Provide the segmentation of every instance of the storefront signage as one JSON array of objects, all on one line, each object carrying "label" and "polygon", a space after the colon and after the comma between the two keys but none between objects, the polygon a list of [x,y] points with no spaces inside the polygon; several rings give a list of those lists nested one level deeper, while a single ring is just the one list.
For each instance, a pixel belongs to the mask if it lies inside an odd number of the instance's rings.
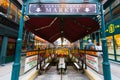
[{"label": "storefront signage", "polygon": [[35,3],[31,3],[30,2],[28,11],[29,15],[81,15],[85,14],[89,15],[92,14],[96,14],[97,13],[97,9],[96,4],[90,4],[92,3],[86,4],[43,4]]},{"label": "storefront signage", "polygon": [[113,33],[115,31],[114,24],[110,24],[109,27],[109,33]]},{"label": "storefront signage", "polygon": [[38,54],[38,52],[36,51],[29,51],[31,52],[27,52],[26,55],[27,57],[30,56]]},{"label": "storefront signage", "polygon": [[44,49],[39,51],[40,54],[45,53],[46,53],[46,50]]},{"label": "storefront signage", "polygon": [[80,53],[85,53],[85,50],[79,50]]},{"label": "storefront signage", "polygon": [[84,54],[85,53],[91,55],[98,56],[98,52],[94,51],[85,50],[87,51],[83,50],[79,50],[79,52]]},{"label": "storefront signage", "polygon": [[98,72],[99,71],[98,64],[98,57],[93,56],[89,55],[86,55],[86,62],[87,66],[88,66]]},{"label": "storefront signage", "polygon": [[95,51],[86,51],[86,54],[95,55],[93,56],[98,56],[98,53]]},{"label": "storefront signage", "polygon": [[25,65],[24,72],[26,72],[31,69],[37,65],[37,60],[38,56],[36,55],[28,57],[25,59]]},{"label": "storefront signage", "polygon": [[112,34],[113,32],[115,36],[115,34],[120,34],[120,18],[117,19],[112,21],[106,25],[106,36],[112,36]]},{"label": "storefront signage", "polygon": [[79,53],[79,49],[75,49],[71,52],[74,53]]}]

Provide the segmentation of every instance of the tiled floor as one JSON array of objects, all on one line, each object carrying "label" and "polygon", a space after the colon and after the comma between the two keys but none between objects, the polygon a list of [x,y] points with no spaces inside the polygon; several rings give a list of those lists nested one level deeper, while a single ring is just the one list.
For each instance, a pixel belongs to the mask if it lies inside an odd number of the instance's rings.
[{"label": "tiled floor", "polygon": [[3,65],[5,66],[0,66],[0,80],[10,80],[11,78],[12,67],[13,63],[9,63],[7,64]]},{"label": "tiled floor", "polygon": [[111,64],[110,68],[111,66],[111,70],[112,76],[113,76],[119,79],[114,79],[114,78],[111,80],[120,80],[120,63],[116,63],[111,61],[110,65]]},{"label": "tiled floor", "polygon": [[81,72],[79,71],[74,70],[72,66],[69,66],[67,70],[66,74],[64,74],[62,75],[62,79],[61,78],[61,74],[58,74],[58,73],[55,66],[52,66],[47,72],[43,74],[38,76],[35,80],[85,80],[89,80],[87,76],[85,74],[81,74]]}]

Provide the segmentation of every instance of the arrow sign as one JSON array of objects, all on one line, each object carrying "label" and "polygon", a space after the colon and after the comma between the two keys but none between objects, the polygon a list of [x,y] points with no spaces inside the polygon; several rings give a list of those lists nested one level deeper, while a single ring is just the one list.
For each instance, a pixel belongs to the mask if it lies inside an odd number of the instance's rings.
[{"label": "arrow sign", "polygon": [[85,11],[88,12],[91,10],[89,8],[85,8]]}]

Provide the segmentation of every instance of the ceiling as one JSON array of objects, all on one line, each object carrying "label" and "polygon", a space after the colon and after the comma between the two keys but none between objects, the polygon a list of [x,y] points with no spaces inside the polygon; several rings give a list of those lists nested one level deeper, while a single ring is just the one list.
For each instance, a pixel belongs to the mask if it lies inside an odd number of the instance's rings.
[{"label": "ceiling", "polygon": [[32,32],[38,36],[52,43],[60,37],[63,37],[67,39],[71,42],[73,42],[80,39],[81,38],[82,38],[91,33],[99,29],[100,28],[99,23],[91,18],[87,17],[77,17],[79,18],[75,17],[76,18],[72,17],[73,18],[69,17],[63,17],[65,18],[59,17],[33,17],[35,18],[31,18],[25,22],[25,27],[27,30]]}]

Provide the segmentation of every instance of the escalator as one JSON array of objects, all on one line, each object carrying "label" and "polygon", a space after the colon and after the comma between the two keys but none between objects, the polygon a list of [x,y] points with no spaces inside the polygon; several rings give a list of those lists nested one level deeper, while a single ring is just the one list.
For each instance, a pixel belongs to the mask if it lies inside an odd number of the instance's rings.
[{"label": "escalator", "polygon": [[38,77],[34,80],[89,80],[89,79],[86,75],[81,73],[81,72],[74,69],[73,66],[67,66],[67,70],[66,73],[61,74],[61,72],[59,75],[57,69],[56,71],[56,66],[51,66],[51,68],[47,71],[41,75],[37,76]]}]

